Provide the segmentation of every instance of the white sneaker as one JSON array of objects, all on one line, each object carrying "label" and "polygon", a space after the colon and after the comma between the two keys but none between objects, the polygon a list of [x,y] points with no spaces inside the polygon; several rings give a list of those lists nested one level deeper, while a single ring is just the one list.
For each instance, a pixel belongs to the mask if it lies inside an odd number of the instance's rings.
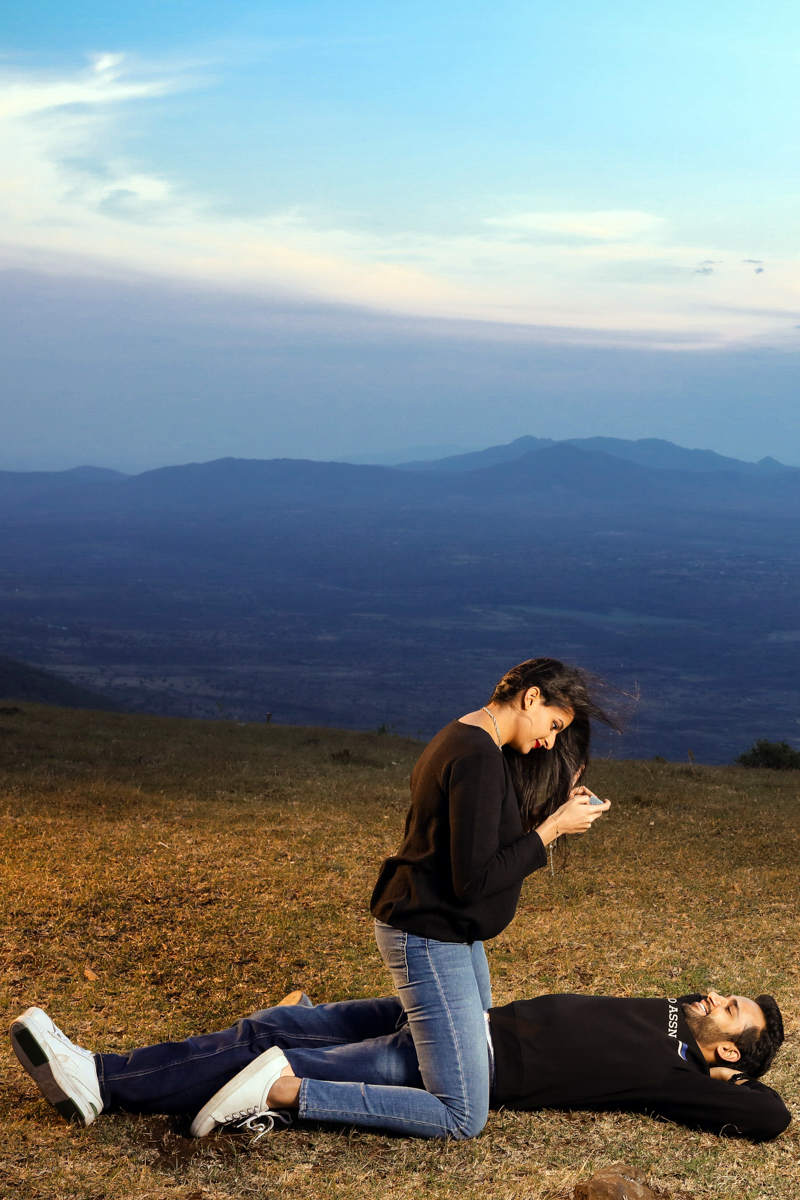
[{"label": "white sneaker", "polygon": [[[262,1054],[224,1085],[198,1113],[191,1125],[191,1134],[195,1137],[204,1137],[217,1126],[236,1122],[241,1126],[256,1132],[259,1138],[272,1129],[276,1118],[288,1125],[291,1119],[288,1114],[271,1110],[267,1103],[268,1094],[284,1068],[289,1065],[282,1051],[276,1046]],[[267,1122],[262,1126],[253,1123],[262,1118]]]},{"label": "white sneaker", "polygon": [[79,1122],[85,1126],[93,1124],[103,1107],[93,1053],[71,1042],[44,1011],[37,1007],[31,1007],[11,1025],[10,1035],[13,1049],[22,1066],[33,1079],[44,1096],[66,1120]]}]

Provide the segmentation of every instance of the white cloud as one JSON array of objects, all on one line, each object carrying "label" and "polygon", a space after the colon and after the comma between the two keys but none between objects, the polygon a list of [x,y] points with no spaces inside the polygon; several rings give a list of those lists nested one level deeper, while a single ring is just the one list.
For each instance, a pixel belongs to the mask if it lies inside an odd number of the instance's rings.
[{"label": "white cloud", "polygon": [[121,54],[104,53],[93,56],[93,62],[94,70],[99,73],[105,73],[113,71],[114,68],[119,66],[124,62],[125,56]]},{"label": "white cloud", "polygon": [[[736,338],[781,337],[796,324],[800,298],[795,262],[769,262],[769,272],[757,275],[741,261],[759,252],[758,246],[677,245],[670,241],[669,222],[659,215],[635,210],[535,211],[486,216],[469,236],[378,235],[352,229],[314,226],[297,210],[246,220],[220,216],[211,206],[179,185],[105,150],[124,123],[128,104],[164,95],[187,84],[178,74],[135,76],[120,53],[100,53],[86,70],[62,77],[6,73],[0,76],[0,156],[11,165],[0,183],[0,210],[7,261],[82,262],[84,270],[135,272],[194,279],[216,286],[263,292],[289,292],[418,315],[467,318],[583,330],[650,332],[653,342],[712,344]],[[714,275],[697,275],[697,263],[714,259]]]},{"label": "white cloud", "polygon": [[54,78],[16,73],[6,73],[0,80],[0,119],[3,123],[4,138],[14,133],[13,121],[38,113],[57,110],[71,105],[107,105],[130,99],[164,94],[176,85],[170,80],[127,81],[113,68],[123,63],[124,55],[103,54],[95,58],[93,69],[65,78]]}]

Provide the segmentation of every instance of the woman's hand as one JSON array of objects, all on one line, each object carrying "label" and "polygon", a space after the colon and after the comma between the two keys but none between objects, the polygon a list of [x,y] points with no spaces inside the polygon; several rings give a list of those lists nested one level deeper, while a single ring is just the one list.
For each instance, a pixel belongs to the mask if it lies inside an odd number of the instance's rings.
[{"label": "woman's hand", "polygon": [[601,805],[596,803],[598,798],[587,788],[582,785],[573,788],[570,793],[570,799],[553,815],[559,818],[558,823],[561,833],[582,833],[587,831],[595,819],[609,810],[611,805],[608,799],[603,800]]},{"label": "woman's hand", "polygon": [[577,834],[586,832],[595,820],[609,810],[611,805],[609,800],[604,800],[602,804],[592,803],[593,793],[583,785],[572,789],[569,800],[558,809],[536,829],[545,845],[562,834]]}]

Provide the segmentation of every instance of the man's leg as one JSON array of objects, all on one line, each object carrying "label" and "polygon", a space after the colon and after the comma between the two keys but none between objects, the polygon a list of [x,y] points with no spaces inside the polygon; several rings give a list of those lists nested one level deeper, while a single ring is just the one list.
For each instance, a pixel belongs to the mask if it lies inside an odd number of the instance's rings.
[{"label": "man's leg", "polygon": [[402,1006],[395,996],[380,999],[351,1001],[319,1005],[313,1008],[280,1006],[260,1011],[219,1032],[138,1049],[126,1054],[99,1054],[95,1056],[104,1110],[121,1108],[131,1112],[196,1113],[226,1083],[270,1047],[282,1048],[296,1076],[417,1087],[421,1086],[413,1044],[406,1028],[394,1028],[403,1018]]}]

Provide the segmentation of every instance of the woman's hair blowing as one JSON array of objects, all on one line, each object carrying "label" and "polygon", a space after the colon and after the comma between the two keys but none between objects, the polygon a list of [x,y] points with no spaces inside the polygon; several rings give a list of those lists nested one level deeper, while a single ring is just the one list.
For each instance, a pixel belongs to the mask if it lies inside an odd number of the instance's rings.
[{"label": "woman's hair blowing", "polygon": [[578,669],[551,658],[535,658],[519,664],[506,673],[495,687],[489,702],[505,706],[532,687],[538,687],[544,705],[568,710],[574,714],[572,722],[559,733],[552,750],[540,749],[524,755],[507,746],[503,749],[518,800],[524,828],[531,831],[567,800],[576,774],[588,765],[592,721],[597,721],[619,732],[618,720],[598,704],[593,693],[603,689],[603,683]]}]

